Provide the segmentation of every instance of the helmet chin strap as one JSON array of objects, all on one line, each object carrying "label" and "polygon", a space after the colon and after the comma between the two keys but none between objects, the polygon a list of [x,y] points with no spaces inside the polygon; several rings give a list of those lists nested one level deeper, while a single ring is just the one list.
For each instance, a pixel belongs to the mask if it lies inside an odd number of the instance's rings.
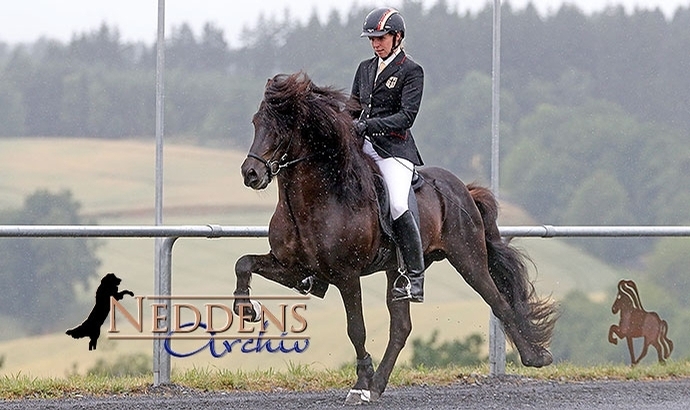
[{"label": "helmet chin strap", "polygon": [[384,60],[388,59],[388,58],[398,49],[402,42],[402,38],[396,43],[398,36],[399,33],[396,32],[394,35],[393,42],[391,49],[391,51],[387,56],[382,58]]}]

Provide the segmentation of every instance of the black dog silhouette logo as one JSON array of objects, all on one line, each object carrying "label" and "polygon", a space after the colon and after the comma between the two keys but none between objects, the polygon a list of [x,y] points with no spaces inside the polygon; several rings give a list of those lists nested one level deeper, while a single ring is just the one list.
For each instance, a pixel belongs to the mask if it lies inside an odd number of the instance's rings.
[{"label": "black dog silhouette logo", "polygon": [[112,297],[119,301],[123,299],[124,295],[128,295],[134,297],[134,293],[128,290],[118,291],[118,287],[122,281],[113,273],[107,273],[101,280],[96,292],[96,301],[94,306],[87,319],[78,326],[72,329],[67,330],[66,334],[76,339],[86,337],[90,337],[89,346],[89,350],[96,350],[97,342],[100,335],[100,329],[110,312],[111,298]]}]

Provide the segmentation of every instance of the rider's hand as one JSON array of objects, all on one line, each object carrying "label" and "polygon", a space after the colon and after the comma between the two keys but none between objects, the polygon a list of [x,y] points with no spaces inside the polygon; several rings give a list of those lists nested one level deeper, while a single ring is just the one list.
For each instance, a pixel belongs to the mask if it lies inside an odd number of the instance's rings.
[{"label": "rider's hand", "polygon": [[361,137],[359,138],[364,138],[365,135],[367,130],[367,124],[365,120],[353,120],[353,128],[355,132],[356,136]]}]

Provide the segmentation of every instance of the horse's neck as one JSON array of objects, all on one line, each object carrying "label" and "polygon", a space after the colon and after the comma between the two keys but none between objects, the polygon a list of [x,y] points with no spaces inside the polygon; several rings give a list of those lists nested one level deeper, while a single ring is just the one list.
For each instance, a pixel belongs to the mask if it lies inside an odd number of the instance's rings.
[{"label": "horse's neck", "polygon": [[[320,211],[332,215],[337,214],[341,215],[357,211],[358,217],[365,213],[377,217],[378,213],[375,201],[369,201],[365,198],[356,198],[357,206],[345,203],[339,198],[332,186],[333,182],[327,180],[322,171],[317,168],[305,167],[297,171],[282,175],[278,180],[278,191],[279,201],[284,210],[288,210],[295,218],[302,217],[308,219],[314,219]],[[371,198],[375,198],[375,192],[371,192]],[[340,213],[337,208],[342,209]]]},{"label": "horse's neck", "polygon": [[330,202],[330,198],[333,194],[326,189],[326,183],[321,175],[314,173],[311,175],[307,173],[299,173],[278,180],[278,189],[279,201],[288,203],[293,207],[299,207],[299,209],[310,209],[314,211],[322,208],[324,204]]},{"label": "horse's neck", "polygon": [[636,307],[632,300],[626,297],[626,301],[622,303],[621,310],[621,316],[626,315],[630,315],[637,311],[642,311],[644,310],[637,307]]}]

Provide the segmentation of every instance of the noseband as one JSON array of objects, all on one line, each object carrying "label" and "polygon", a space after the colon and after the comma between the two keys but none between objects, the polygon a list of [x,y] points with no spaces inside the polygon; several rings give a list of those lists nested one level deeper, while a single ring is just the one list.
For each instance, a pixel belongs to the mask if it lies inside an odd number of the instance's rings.
[{"label": "noseband", "polygon": [[292,141],[292,136],[288,141],[288,143],[285,152],[280,158],[279,160],[275,159],[277,155],[285,141],[286,140],[281,141],[281,142],[271,156],[269,160],[266,160],[259,155],[252,152],[247,153],[247,157],[253,158],[261,162],[265,166],[268,173],[271,178],[279,174],[282,169],[289,167],[304,160],[311,158],[315,154],[312,154],[292,160],[287,161],[288,151]]}]

